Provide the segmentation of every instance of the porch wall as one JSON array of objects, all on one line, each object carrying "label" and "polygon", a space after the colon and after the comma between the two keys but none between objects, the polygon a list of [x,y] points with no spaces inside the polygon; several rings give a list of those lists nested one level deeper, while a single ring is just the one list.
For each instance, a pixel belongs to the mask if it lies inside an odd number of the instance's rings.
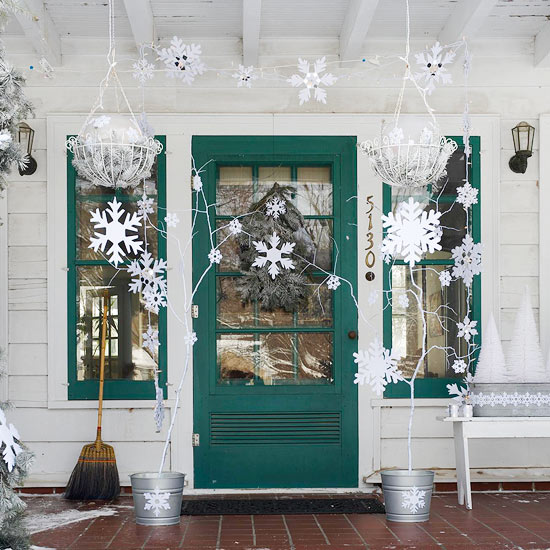
[{"label": "porch wall", "polygon": [[[31,123],[36,132],[34,154],[39,166],[34,176],[20,177],[14,173],[7,195],[7,220],[8,274],[7,292],[9,310],[7,335],[9,358],[8,394],[18,408],[10,416],[38,458],[28,485],[64,485],[75,463],[82,444],[94,438],[95,411],[80,407],[48,408],[48,306],[48,259],[54,253],[47,248],[47,147],[60,149],[64,143],[46,143],[46,115],[86,113],[97,96],[97,84],[104,73],[106,44],[100,40],[64,40],[64,64],[49,81],[34,71],[28,81],[27,94],[36,106],[36,117]],[[537,315],[539,311],[538,248],[538,131],[535,138],[535,150],[524,175],[513,174],[507,166],[513,151],[510,129],[522,119],[538,128],[538,116],[548,110],[549,69],[533,69],[533,41],[511,40],[505,44],[473,43],[474,64],[470,80],[471,114],[500,114],[500,168],[500,311],[501,338],[509,342],[523,285],[529,285]],[[392,113],[400,81],[381,77],[375,72],[362,82],[344,80],[328,90],[328,105],[313,103],[299,108],[296,91],[283,82],[259,83],[251,90],[237,89],[233,80],[202,76],[191,88],[158,74],[146,92],[146,111],[158,113]],[[406,404],[400,400],[381,401],[362,389],[360,411],[369,410],[367,422],[362,424],[361,441],[360,479],[381,467],[406,465]],[[154,434],[151,410],[118,402],[104,413],[104,438],[114,444],[123,482],[127,483],[126,475],[137,470],[155,469],[164,434]],[[415,464],[420,467],[454,468],[450,427],[435,421],[447,400],[419,400],[414,433]],[[539,461],[550,455],[550,443],[541,440],[516,443],[494,441],[477,443],[472,448],[472,467],[483,472],[489,467],[540,467]],[[262,41],[261,66],[296,62],[295,51],[308,58],[338,52],[337,41],[267,41]],[[454,85],[437,90],[429,100],[438,113],[463,113],[462,75],[457,66]],[[223,67],[240,63],[240,43],[236,40],[203,41],[203,51],[215,54],[205,58],[208,65]],[[24,39],[6,39],[8,57],[22,69],[37,62]],[[172,448],[172,465],[189,473],[190,422],[183,419],[186,427],[175,447],[187,449],[184,453]],[[138,111],[140,94],[130,74],[122,74],[129,97]],[[403,45],[388,42],[368,45],[368,52],[397,53]],[[405,112],[422,112],[422,103],[410,90],[405,97]],[[131,43],[120,43],[117,54],[136,56]],[[189,416],[193,410],[186,404],[181,414]],[[526,479],[538,471],[521,470]],[[366,295],[360,295],[360,300],[366,309]],[[368,346],[365,334],[359,346]],[[424,44],[417,44],[413,51],[424,48]],[[495,474],[506,479],[507,472]]]}]

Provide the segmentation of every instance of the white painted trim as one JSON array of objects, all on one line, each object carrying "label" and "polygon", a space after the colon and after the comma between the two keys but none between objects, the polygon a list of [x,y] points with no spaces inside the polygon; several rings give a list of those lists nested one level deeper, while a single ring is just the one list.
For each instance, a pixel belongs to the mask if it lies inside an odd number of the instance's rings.
[{"label": "white painted trim", "polygon": [[363,45],[365,40],[378,5],[379,0],[351,0],[348,6],[345,18],[342,27],[340,35],[340,61],[356,60],[361,56]]},{"label": "white painted trim", "polygon": [[156,35],[155,25],[150,0],[124,0],[124,3],[127,15],[132,31],[137,48],[144,44],[150,45],[154,43]]},{"label": "white painted trim", "polygon": [[[0,297],[0,350],[2,353],[2,358],[8,368],[9,351],[8,340],[9,329],[8,324],[8,306],[9,302],[8,285],[8,264],[9,260],[8,253],[8,208],[7,189],[0,198]],[[8,399],[9,375],[4,378],[0,379],[0,401],[4,401]]]},{"label": "white painted trim", "polygon": [[546,22],[535,37],[534,50],[534,63],[536,67],[547,68],[550,64],[550,23]]},{"label": "white painted trim", "polygon": [[550,284],[550,229],[550,217],[544,206],[550,204],[550,158],[543,152],[550,151],[550,114],[541,114],[539,122],[539,180],[538,184],[539,192],[539,289],[540,342],[545,358],[550,350]]},{"label": "white painted trim", "polygon": [[469,39],[475,39],[477,32],[497,3],[498,0],[462,0],[455,5],[455,7],[440,34],[438,38],[442,44],[451,44],[465,37]]},{"label": "white painted trim", "polygon": [[262,6],[262,0],[243,0],[242,9],[242,17],[243,35],[242,39],[243,45],[243,64],[245,67],[250,65],[257,66],[258,60],[260,41],[261,18]]}]

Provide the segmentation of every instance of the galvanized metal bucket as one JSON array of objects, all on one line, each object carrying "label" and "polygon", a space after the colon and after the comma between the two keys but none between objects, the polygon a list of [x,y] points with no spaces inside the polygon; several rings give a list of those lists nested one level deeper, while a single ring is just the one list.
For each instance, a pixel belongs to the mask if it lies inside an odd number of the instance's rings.
[{"label": "galvanized metal bucket", "polygon": [[382,484],[387,520],[397,522],[421,522],[428,521],[429,517],[434,475],[434,471],[424,470],[387,470],[381,472]]},{"label": "galvanized metal bucket", "polygon": [[154,473],[138,473],[130,476],[132,487],[136,524],[156,526],[178,524],[180,520],[183,488],[184,486],[185,474],[177,472],[163,472],[162,474]]},{"label": "galvanized metal bucket", "polygon": [[550,383],[473,383],[471,387],[473,405],[473,413],[475,417],[527,417],[540,416],[545,417],[550,416]]}]

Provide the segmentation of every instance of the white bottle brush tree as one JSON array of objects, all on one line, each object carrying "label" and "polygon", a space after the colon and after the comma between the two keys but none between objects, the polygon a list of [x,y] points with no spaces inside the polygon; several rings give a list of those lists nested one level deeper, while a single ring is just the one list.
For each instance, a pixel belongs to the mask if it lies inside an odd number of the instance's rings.
[{"label": "white bottle brush tree", "polygon": [[494,316],[491,314],[483,335],[483,341],[476,367],[475,374],[473,378],[473,383],[487,383],[498,382],[502,383],[508,381],[508,374],[506,370],[506,364],[501,342]]}]

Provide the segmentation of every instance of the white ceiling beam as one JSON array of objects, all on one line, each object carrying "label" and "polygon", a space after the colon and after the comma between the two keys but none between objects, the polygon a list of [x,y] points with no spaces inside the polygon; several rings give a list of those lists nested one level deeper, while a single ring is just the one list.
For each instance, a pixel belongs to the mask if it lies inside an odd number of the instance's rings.
[{"label": "white ceiling beam", "polygon": [[451,44],[460,40],[464,37],[473,39],[489,14],[498,2],[498,0],[459,0],[442,30],[439,35],[438,39],[441,44]]},{"label": "white ceiling beam", "polygon": [[550,67],[550,23],[545,23],[545,24],[536,36],[535,38],[534,59],[534,63],[536,67]]},{"label": "white ceiling beam", "polygon": [[124,4],[136,45],[138,49],[143,44],[153,44],[156,38],[156,32],[153,14],[150,0],[124,0]]},{"label": "white ceiling beam", "polygon": [[362,48],[378,4],[380,0],[351,0],[348,7],[340,35],[340,61],[347,61],[360,58],[362,55]]},{"label": "white ceiling beam", "polygon": [[247,66],[251,65],[258,66],[259,45],[261,18],[261,0],[243,0],[243,64]]},{"label": "white ceiling beam", "polygon": [[22,9],[21,12],[16,11],[15,16],[22,28],[27,39],[39,56],[46,58],[51,66],[61,66],[61,41],[53,22],[42,0],[19,0],[19,5]]}]

